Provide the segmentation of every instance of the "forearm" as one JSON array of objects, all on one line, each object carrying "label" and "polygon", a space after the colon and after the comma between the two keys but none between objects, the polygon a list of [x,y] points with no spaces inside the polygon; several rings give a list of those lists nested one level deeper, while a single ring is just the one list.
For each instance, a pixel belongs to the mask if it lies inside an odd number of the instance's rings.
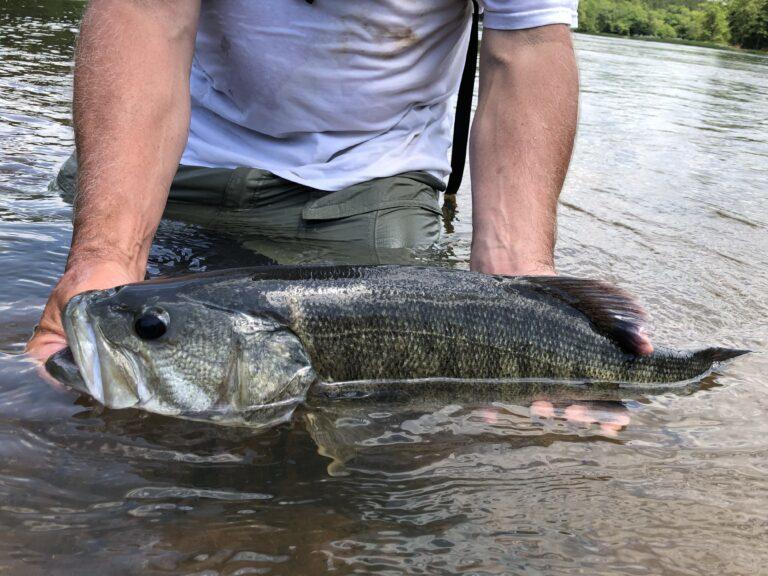
[{"label": "forearm", "polygon": [[186,140],[190,115],[189,76],[200,0],[92,0],[84,18],[76,57],[74,101],[75,132],[78,157],[78,183],[75,199],[73,238],[65,272],[51,293],[35,333],[26,347],[30,356],[43,360],[65,345],[60,312],[72,296],[87,290],[106,288],[143,279],[152,239],[162,216],[170,185]]},{"label": "forearm", "polygon": [[149,249],[164,208],[169,188],[186,140],[189,120],[189,73],[197,14],[196,2],[147,2],[96,0],[91,3],[84,19],[76,58],[74,100],[74,116],[78,164],[78,188],[76,197],[73,238],[67,268],[72,269],[83,263],[113,263],[125,269],[138,280],[143,276]]},{"label": "forearm", "polygon": [[473,213],[472,268],[483,272],[510,274],[538,274],[554,272],[553,252],[555,243],[557,201],[569,164],[576,127],[578,103],[578,77],[570,30],[563,24],[519,31],[485,31],[481,51],[479,104],[475,115],[470,143],[470,158],[472,171]]}]

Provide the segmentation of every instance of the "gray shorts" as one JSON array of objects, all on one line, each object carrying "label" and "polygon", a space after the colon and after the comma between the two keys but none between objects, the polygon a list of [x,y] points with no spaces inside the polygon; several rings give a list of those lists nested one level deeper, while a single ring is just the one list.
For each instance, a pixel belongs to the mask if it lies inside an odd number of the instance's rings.
[{"label": "gray shorts", "polygon": [[[312,254],[316,260],[325,258],[375,263],[402,260],[405,253],[430,247],[439,239],[441,214],[438,197],[444,187],[441,181],[426,172],[412,172],[365,182],[334,192],[322,191],[291,182],[260,169],[242,168],[231,169],[179,166],[171,187],[164,217],[182,221],[234,236],[246,246],[283,262],[292,260],[291,253]],[[62,167],[53,183],[70,202],[76,191],[77,161],[74,153]]]}]

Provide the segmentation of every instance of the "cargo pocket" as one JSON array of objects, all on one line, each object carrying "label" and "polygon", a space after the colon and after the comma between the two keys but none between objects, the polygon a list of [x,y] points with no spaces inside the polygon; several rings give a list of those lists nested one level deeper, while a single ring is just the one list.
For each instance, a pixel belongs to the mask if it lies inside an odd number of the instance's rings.
[{"label": "cargo pocket", "polygon": [[367,248],[420,248],[432,244],[439,235],[441,213],[438,200],[438,190],[442,188],[442,183],[431,175],[419,171],[386,178],[378,179],[352,186],[339,191],[325,194],[307,203],[302,212],[303,227],[302,234],[305,238],[329,242],[352,242]]}]

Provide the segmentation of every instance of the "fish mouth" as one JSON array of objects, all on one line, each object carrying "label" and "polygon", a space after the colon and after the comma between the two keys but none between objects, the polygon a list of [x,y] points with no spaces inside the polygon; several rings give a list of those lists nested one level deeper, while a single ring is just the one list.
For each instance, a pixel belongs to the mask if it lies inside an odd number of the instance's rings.
[{"label": "fish mouth", "polygon": [[89,299],[89,293],[83,293],[73,297],[66,306],[63,316],[63,325],[71,351],[88,391],[95,399],[104,404],[105,398],[103,381],[101,371],[101,363],[94,329],[88,318],[87,308]]},{"label": "fish mouth", "polygon": [[118,362],[114,356],[120,352],[109,346],[98,325],[98,319],[89,314],[89,309],[95,298],[103,296],[103,292],[87,292],[74,296],[66,306],[63,316],[63,325],[72,354],[88,393],[103,405],[115,408],[133,407],[140,401],[134,384],[137,374],[132,362],[127,357]]}]

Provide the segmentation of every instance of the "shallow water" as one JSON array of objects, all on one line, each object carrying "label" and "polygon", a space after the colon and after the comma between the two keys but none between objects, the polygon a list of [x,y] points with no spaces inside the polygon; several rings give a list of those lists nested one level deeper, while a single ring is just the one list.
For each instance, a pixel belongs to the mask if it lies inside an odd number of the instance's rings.
[{"label": "shallow water", "polygon": [[[577,36],[583,87],[581,124],[576,154],[560,209],[558,263],[562,272],[611,279],[640,295],[654,313],[657,341],[682,347],[718,344],[759,350],[727,367],[691,395],[661,395],[627,403],[632,422],[616,439],[560,421],[531,420],[525,400],[475,406],[332,406],[299,414],[292,425],[261,433],[102,408],[74,393],[49,387],[19,355],[65,258],[70,232],[70,208],[46,184],[73,146],[69,123],[70,65],[80,2],[50,2],[37,8],[13,0],[0,11],[0,469],[0,574],[313,574],[332,569],[337,573],[416,574],[758,574],[768,564],[768,401],[765,394],[768,291],[768,57],[667,44]],[[164,223],[152,256],[152,274],[264,261],[224,238],[178,223]],[[434,258],[466,267],[471,214],[465,185],[457,213]]]}]

